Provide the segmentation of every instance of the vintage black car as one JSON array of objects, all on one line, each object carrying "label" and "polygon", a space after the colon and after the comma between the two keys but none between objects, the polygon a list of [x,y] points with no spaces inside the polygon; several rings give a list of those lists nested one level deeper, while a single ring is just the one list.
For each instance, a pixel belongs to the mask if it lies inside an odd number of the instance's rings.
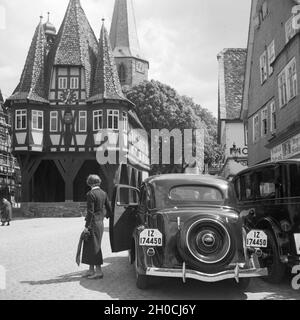
[{"label": "vintage black car", "polygon": [[229,279],[235,279],[234,283],[238,283],[238,287],[245,289],[249,283],[251,277],[267,276],[267,269],[260,268],[255,247],[247,249],[245,245],[247,238],[237,211],[234,209],[235,197],[233,185],[229,181],[208,176],[181,174],[155,176],[147,179],[139,189],[123,185],[116,186],[113,201],[114,217],[111,221],[110,232],[112,251],[117,252],[129,250],[130,261],[135,264],[137,287],[145,290],[153,277],[165,277],[180,278],[184,281],[189,278],[207,282],[214,282]]},{"label": "vintage black car", "polygon": [[238,200],[237,207],[244,221],[245,227],[250,229],[254,228],[261,231],[261,239],[268,238],[261,246],[262,255],[259,259],[262,266],[267,267],[269,271],[268,280],[273,283],[277,283],[281,281],[289,269],[296,265],[300,265],[300,160],[295,159],[293,160],[286,160],[261,164],[245,170],[236,175],[233,180]]}]

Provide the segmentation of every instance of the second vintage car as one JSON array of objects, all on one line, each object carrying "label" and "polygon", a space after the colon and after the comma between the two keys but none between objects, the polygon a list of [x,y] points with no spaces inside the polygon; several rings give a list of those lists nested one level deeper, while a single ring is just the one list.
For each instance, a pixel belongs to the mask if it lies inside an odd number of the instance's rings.
[{"label": "second vintage car", "polygon": [[267,276],[268,270],[260,267],[258,257],[260,253],[256,248],[256,244],[267,239],[260,239],[259,235],[252,229],[247,235],[243,228],[242,221],[234,207],[235,201],[235,194],[231,183],[225,180],[207,176],[183,174],[173,174],[150,177],[145,181],[140,189],[122,185],[116,186],[113,199],[114,217],[111,221],[110,228],[110,236],[112,251],[117,252],[129,250],[130,261],[135,265],[137,285],[141,289],[146,289],[151,282],[152,277],[164,277],[181,278],[184,282],[189,278],[207,282],[214,282],[229,279],[234,279],[240,289],[245,289],[248,285],[251,277]]}]

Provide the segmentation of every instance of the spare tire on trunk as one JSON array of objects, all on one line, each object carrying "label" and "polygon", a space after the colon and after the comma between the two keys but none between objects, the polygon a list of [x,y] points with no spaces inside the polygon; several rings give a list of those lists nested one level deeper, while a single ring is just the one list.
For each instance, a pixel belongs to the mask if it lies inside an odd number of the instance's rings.
[{"label": "spare tire on trunk", "polygon": [[221,220],[217,220],[212,217],[201,217],[197,216],[187,221],[181,229],[178,237],[177,246],[182,259],[190,266],[201,272],[208,273],[216,273],[224,271],[224,267],[228,265],[232,261],[236,251],[235,239],[233,235],[233,231],[228,224]]}]

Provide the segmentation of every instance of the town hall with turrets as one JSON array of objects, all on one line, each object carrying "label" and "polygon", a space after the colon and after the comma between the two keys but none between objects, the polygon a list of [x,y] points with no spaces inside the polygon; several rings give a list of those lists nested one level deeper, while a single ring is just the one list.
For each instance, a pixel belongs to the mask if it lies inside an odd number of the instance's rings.
[{"label": "town hall with turrets", "polygon": [[[150,170],[148,137],[138,135],[134,129],[144,129],[134,110],[134,106],[125,96],[122,89],[127,89],[148,79],[149,64],[140,52],[132,0],[116,0],[110,34],[108,33],[103,19],[98,41],[79,0],[70,0],[62,23],[58,31],[50,21],[49,13],[45,24],[42,16],[34,34],[19,83],[12,95],[5,102],[12,112],[12,149],[20,164],[22,175],[22,203],[39,203],[84,202],[87,190],[86,179],[89,174],[98,174],[103,182],[103,188],[111,194],[114,183],[121,183],[139,186]],[[114,164],[99,164],[96,153],[104,142],[108,149],[117,153],[126,152],[127,161]],[[118,137],[113,145],[98,134],[101,129],[105,129]]]}]

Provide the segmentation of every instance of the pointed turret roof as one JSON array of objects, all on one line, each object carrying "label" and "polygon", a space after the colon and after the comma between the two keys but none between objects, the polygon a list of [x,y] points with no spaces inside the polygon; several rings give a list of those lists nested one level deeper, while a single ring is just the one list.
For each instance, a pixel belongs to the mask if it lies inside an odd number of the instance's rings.
[{"label": "pointed turret roof", "polygon": [[110,33],[110,38],[111,44],[113,51],[114,57],[135,57],[143,59],[141,52],[137,33],[136,22],[135,18],[133,5],[132,0],[115,0],[115,3],[113,16]]},{"label": "pointed turret roof", "polygon": [[42,21],[42,16],[41,21],[37,27],[32,41],[19,84],[15,90],[13,94],[8,100],[29,100],[44,103],[48,103],[47,95],[45,92],[45,53],[47,44]]},{"label": "pointed turret roof", "polygon": [[99,43],[97,63],[96,71],[93,86],[91,99],[90,97],[89,102],[101,102],[104,100],[121,100],[128,101],[123,94],[122,89],[118,75],[115,61],[109,39],[107,31],[103,23],[101,30],[100,38]]},{"label": "pointed turret roof", "polygon": [[93,66],[96,62],[98,46],[97,39],[82,8],[79,0],[70,0],[65,16],[59,31],[53,48],[50,54],[52,62],[52,65],[77,66],[81,66],[85,68],[86,88],[87,94],[89,97],[90,89],[90,85],[93,74]]}]

